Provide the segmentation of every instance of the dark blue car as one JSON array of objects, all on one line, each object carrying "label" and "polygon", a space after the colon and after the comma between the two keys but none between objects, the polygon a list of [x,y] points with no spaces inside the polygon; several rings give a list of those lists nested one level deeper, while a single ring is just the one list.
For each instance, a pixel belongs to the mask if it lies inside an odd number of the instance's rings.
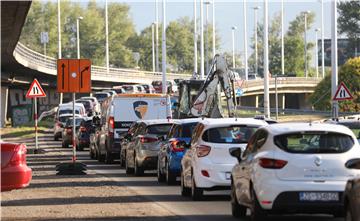
[{"label": "dark blue car", "polygon": [[199,121],[201,121],[201,118],[195,118],[191,119],[186,119],[178,121],[173,125],[168,134],[166,139],[162,142],[158,156],[158,163],[157,170],[158,182],[163,182],[165,181],[170,185],[175,183],[178,176],[180,176],[181,162],[182,158],[184,155],[188,146],[189,146],[193,130]]}]

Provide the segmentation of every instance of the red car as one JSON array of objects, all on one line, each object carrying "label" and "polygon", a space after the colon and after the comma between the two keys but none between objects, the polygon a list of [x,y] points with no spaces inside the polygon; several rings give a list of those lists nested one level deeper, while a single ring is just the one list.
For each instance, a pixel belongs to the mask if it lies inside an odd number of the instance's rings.
[{"label": "red car", "polygon": [[0,142],[1,154],[1,191],[9,191],[15,189],[19,189],[28,186],[32,178],[32,170],[27,166],[26,161],[26,152],[27,152],[25,144],[18,144],[14,143]]}]

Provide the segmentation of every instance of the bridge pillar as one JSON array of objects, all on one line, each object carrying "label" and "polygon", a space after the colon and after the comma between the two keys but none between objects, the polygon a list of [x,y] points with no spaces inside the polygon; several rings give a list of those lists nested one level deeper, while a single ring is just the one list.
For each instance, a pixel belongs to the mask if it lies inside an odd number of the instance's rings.
[{"label": "bridge pillar", "polygon": [[7,114],[8,100],[9,89],[8,86],[3,86],[2,84],[1,89],[1,101],[0,118],[0,127],[5,127]]},{"label": "bridge pillar", "polygon": [[258,108],[259,106],[259,95],[256,95],[255,98],[255,107]]},{"label": "bridge pillar", "polygon": [[281,108],[281,109],[285,109],[286,106],[284,105],[286,105],[285,100],[286,100],[285,97],[285,93],[281,94],[280,100]]}]

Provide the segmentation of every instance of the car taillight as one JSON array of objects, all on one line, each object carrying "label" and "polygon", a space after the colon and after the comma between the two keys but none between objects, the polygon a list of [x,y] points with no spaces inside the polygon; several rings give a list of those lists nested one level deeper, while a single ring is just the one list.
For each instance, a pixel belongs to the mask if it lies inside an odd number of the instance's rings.
[{"label": "car taillight", "polygon": [[287,163],[287,161],[275,159],[267,158],[260,158],[259,161],[259,165],[264,168],[269,169],[282,169]]},{"label": "car taillight", "polygon": [[79,130],[81,131],[79,132],[86,132],[86,130],[87,132],[86,127],[82,127],[82,125]]},{"label": "car taillight", "polygon": [[66,133],[70,135],[72,134],[72,128],[66,128]]},{"label": "car taillight", "polygon": [[204,145],[200,145],[196,147],[196,152],[198,157],[203,157],[207,156],[210,152],[211,151],[211,147],[209,146]]},{"label": "car taillight", "polygon": [[158,141],[158,139],[157,138],[147,137],[140,137],[140,142],[143,143],[150,143]]},{"label": "car taillight", "polygon": [[109,137],[113,137],[114,135],[114,130],[115,126],[114,117],[109,117],[108,122],[108,135]]},{"label": "car taillight", "polygon": [[170,148],[172,152],[183,152],[184,150],[184,148],[178,144],[180,144],[181,143],[177,140],[172,140],[174,141],[170,141]]},{"label": "car taillight", "polygon": [[27,153],[26,146],[23,144],[21,144],[16,147],[16,148],[13,156],[10,162],[11,165],[19,165],[26,164],[26,151]]}]

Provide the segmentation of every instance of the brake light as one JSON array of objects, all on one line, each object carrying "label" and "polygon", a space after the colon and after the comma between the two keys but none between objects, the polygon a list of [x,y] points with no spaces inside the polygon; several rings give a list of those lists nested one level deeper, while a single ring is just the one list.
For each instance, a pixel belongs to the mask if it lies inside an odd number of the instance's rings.
[{"label": "brake light", "polygon": [[206,177],[210,177],[210,176],[207,170],[201,170],[201,174]]},{"label": "brake light", "polygon": [[26,146],[23,144],[21,144],[16,147],[15,152],[10,162],[11,165],[19,165],[26,164],[26,151],[27,153]]},{"label": "brake light", "polygon": [[260,158],[259,161],[259,165],[264,168],[269,169],[282,169],[287,163],[287,161],[275,159],[267,158]]},{"label": "brake light", "polygon": [[114,117],[109,117],[108,122],[108,135],[109,137],[113,137],[114,135],[114,130],[115,126]]},{"label": "brake light", "polygon": [[211,147],[209,146],[204,145],[200,145],[196,147],[196,152],[198,157],[203,157],[207,156],[210,152],[211,151]]},{"label": "brake light", "polygon": [[172,152],[183,152],[184,150],[183,146],[178,145],[180,144],[179,140],[172,140],[174,141],[170,141],[170,148]]},{"label": "brake light", "polygon": [[86,132],[86,130],[87,132],[86,127],[82,127],[82,125],[79,130],[81,131],[79,132]]},{"label": "brake light", "polygon": [[143,143],[150,143],[158,141],[158,139],[157,138],[147,137],[140,137],[140,142]]}]

